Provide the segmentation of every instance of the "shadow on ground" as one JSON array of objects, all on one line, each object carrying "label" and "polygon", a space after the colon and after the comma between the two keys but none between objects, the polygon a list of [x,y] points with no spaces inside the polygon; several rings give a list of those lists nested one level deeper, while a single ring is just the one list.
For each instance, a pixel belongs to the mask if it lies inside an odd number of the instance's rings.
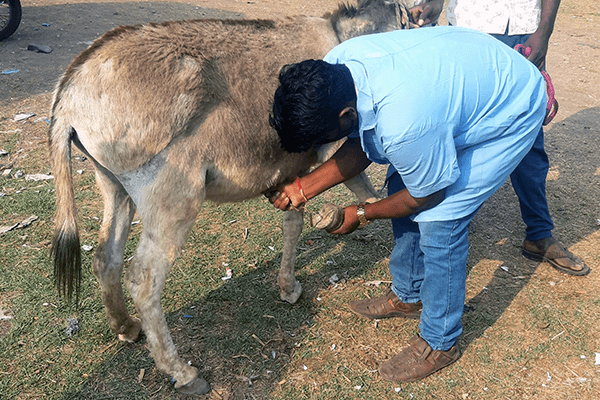
[{"label": "shadow on ground", "polygon": [[[461,339],[461,346],[465,348],[475,341],[500,318],[518,294],[529,282],[533,274],[540,269],[550,269],[559,279],[570,279],[569,284],[576,285],[576,281],[587,277],[572,277],[554,270],[549,264],[530,261],[521,256],[521,248],[524,237],[525,227],[520,215],[518,199],[508,182],[491,198],[484,205],[471,225],[469,268],[473,269],[483,259],[499,261],[491,279],[482,290],[467,302],[467,312],[463,319],[465,330]],[[598,219],[600,215],[600,200],[597,195],[597,189],[600,182],[600,165],[598,158],[600,147],[598,140],[600,133],[600,108],[593,108],[579,112],[554,125],[545,132],[545,147],[550,160],[550,171],[547,182],[547,199],[555,227],[553,234],[568,248],[580,242],[598,230]],[[598,273],[597,266],[588,259],[588,264],[592,269],[591,274]],[[586,253],[581,253],[580,257],[585,258]]]}]

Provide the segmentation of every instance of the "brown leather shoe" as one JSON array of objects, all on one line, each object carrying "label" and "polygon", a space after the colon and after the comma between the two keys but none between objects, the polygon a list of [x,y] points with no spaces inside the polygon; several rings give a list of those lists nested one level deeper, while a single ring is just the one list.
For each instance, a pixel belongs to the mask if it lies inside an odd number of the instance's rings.
[{"label": "brown leather shoe", "polygon": [[447,351],[438,350],[434,351],[425,340],[418,335],[414,335],[410,341],[410,345],[395,356],[380,366],[379,371],[381,377],[386,380],[395,382],[399,381],[408,382],[414,382],[426,377],[458,360],[461,356],[461,352],[456,345]]},{"label": "brown leather shoe", "polygon": [[377,298],[355,301],[349,304],[350,309],[357,314],[370,319],[380,319],[398,317],[412,319],[417,319],[420,317],[422,306],[422,302],[412,303],[404,303],[400,301],[393,291],[389,288],[386,294]]},{"label": "brown leather shoe", "polygon": [[536,261],[543,261],[547,262],[556,269],[567,274],[579,276],[584,276],[590,274],[590,268],[579,258],[562,246],[553,236],[533,242],[524,240],[522,254],[527,258]]}]

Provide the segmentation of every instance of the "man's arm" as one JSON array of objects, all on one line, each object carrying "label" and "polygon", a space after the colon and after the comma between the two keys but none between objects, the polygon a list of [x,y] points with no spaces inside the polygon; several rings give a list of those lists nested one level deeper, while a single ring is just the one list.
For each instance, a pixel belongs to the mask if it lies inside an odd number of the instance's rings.
[{"label": "man's arm", "polygon": [[544,68],[550,38],[552,34],[557,14],[560,4],[560,0],[542,0],[541,20],[537,30],[530,37],[525,44],[525,47],[530,47],[532,51],[528,59],[537,66],[540,70]]},{"label": "man's arm", "polygon": [[[444,189],[423,198],[414,198],[406,188],[396,193],[375,203],[364,205],[365,217],[368,220],[380,219],[403,218],[414,214],[420,211],[434,207],[444,199]],[[334,234],[344,234],[349,233],[357,229],[360,225],[357,213],[357,205],[352,205],[345,208],[344,224],[337,231],[331,232]]]},{"label": "man's arm", "polygon": [[359,139],[349,138],[331,158],[309,174],[296,181],[282,185],[273,194],[267,195],[269,201],[277,208],[284,210],[288,209],[292,205],[295,207],[299,207],[307,200],[315,197],[326,190],[355,176],[366,169],[371,163],[362,149]]}]

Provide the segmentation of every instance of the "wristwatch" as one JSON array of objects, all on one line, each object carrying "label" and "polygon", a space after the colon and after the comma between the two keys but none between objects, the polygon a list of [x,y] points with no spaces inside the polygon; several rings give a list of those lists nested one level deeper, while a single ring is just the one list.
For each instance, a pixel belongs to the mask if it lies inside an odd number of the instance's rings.
[{"label": "wristwatch", "polygon": [[362,203],[357,206],[357,216],[360,224],[359,228],[365,227],[364,226],[369,224],[372,221],[367,220],[366,216],[365,215],[365,203]]}]

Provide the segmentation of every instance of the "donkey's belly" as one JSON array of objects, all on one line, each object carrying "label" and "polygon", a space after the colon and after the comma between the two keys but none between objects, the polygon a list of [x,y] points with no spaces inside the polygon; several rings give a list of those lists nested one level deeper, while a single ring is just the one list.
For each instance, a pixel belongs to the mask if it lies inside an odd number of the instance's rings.
[{"label": "donkey's belly", "polygon": [[271,171],[263,170],[259,174],[255,171],[236,171],[234,174],[233,171],[216,171],[213,169],[208,169],[206,175],[206,180],[205,189],[206,199],[217,202],[238,202],[248,200],[259,196],[265,191],[273,187],[283,180],[281,172],[278,168]]}]

